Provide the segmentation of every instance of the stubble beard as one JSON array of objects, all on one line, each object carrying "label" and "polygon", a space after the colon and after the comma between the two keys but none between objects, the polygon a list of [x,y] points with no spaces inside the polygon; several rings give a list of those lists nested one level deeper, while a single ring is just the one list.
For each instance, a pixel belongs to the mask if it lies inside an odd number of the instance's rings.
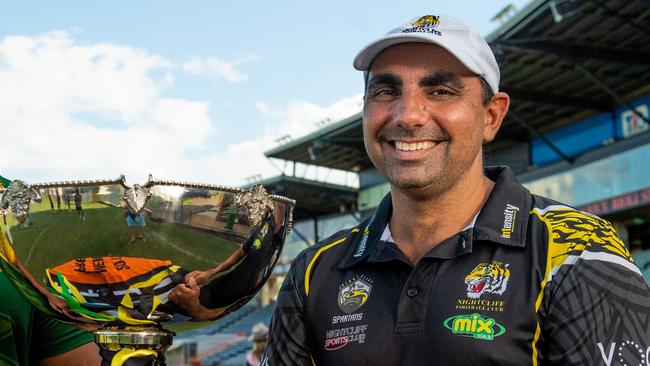
[{"label": "stubble beard", "polygon": [[[456,159],[451,159],[450,151],[446,150],[444,154],[439,161],[432,161],[424,166],[414,166],[410,168],[396,162],[386,161],[381,158],[381,155],[371,158],[379,173],[389,182],[392,187],[415,197],[438,197],[453,189],[453,187],[463,180],[463,176],[467,174],[470,170],[474,161],[475,156],[471,154],[464,156],[457,156]],[[480,154],[480,150],[476,154]]]},{"label": "stubble beard", "polygon": [[430,195],[438,195],[446,191],[449,186],[448,179],[449,181],[448,169],[445,168],[448,162],[444,161],[439,164],[423,167],[413,167],[411,172],[408,167],[387,166],[380,168],[380,173],[384,176],[391,186],[402,191],[411,192],[419,195],[426,193]]}]

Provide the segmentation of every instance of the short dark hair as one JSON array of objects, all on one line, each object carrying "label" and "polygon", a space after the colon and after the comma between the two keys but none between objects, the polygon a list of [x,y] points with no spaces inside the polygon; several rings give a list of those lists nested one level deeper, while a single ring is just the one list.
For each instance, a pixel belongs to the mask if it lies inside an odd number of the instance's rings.
[{"label": "short dark hair", "polygon": [[[483,77],[479,76],[480,81],[482,89],[482,102],[484,107],[487,107],[494,95],[493,91],[487,82]],[[369,71],[363,71],[364,83],[364,100],[366,95],[369,77]]]},{"label": "short dark hair", "polygon": [[483,77],[479,76],[482,88],[482,102],[484,107],[487,107],[495,94],[487,82]]}]

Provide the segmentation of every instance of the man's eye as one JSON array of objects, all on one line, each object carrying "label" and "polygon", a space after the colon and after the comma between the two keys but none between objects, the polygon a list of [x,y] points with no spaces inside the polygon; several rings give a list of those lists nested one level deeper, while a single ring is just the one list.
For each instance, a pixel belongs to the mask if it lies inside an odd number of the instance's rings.
[{"label": "man's eye", "polygon": [[447,89],[435,89],[430,92],[430,94],[435,95],[444,96],[453,95],[455,94],[451,91]]},{"label": "man's eye", "polygon": [[398,92],[392,88],[382,88],[376,90],[372,93],[373,97],[387,97],[394,96],[398,94]]}]

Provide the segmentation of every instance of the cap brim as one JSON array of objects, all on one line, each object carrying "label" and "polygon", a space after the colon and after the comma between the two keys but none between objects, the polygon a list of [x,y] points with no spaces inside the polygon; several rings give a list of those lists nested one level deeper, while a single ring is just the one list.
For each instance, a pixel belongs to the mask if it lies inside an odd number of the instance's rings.
[{"label": "cap brim", "polygon": [[354,68],[360,71],[368,71],[373,61],[381,52],[389,47],[399,44],[406,43],[428,43],[437,45],[443,48],[452,54],[471,71],[478,75],[483,75],[483,72],[473,59],[460,47],[456,47],[452,49],[443,43],[437,42],[429,34],[421,33],[397,33],[386,35],[369,44],[358,53],[353,62]]}]

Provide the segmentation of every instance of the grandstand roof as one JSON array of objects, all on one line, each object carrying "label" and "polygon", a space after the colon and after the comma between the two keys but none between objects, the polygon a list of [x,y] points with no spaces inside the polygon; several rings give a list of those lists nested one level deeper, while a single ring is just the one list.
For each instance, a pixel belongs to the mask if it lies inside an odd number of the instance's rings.
[{"label": "grandstand roof", "polygon": [[[524,121],[537,130],[544,132],[601,112],[610,111],[650,91],[650,27],[650,2],[641,0],[611,0],[565,1],[535,0],[487,38],[496,55],[502,72],[501,88],[512,97],[511,108],[499,137],[501,141],[506,140],[519,140],[530,133],[516,119]],[[561,3],[568,4],[564,6],[565,16],[560,21],[557,14],[563,12]],[[571,5],[578,6],[573,9],[568,9]]]},{"label": "grandstand roof", "polygon": [[265,156],[285,160],[301,162],[308,164],[319,165],[342,170],[358,172],[373,166],[365,152],[361,124],[361,112],[345,119],[328,125],[323,128],[303,137],[297,139],[265,152]]},{"label": "grandstand roof", "polygon": [[[605,111],[611,111],[640,96],[650,93],[650,27],[650,3],[646,0],[600,0],[578,1],[556,0],[534,0],[487,37],[501,67],[501,90],[512,96],[511,108],[493,146],[496,148],[533,137],[536,131],[542,133]],[[372,166],[364,151],[361,127],[361,117],[359,113],[306,136],[275,148],[264,153],[269,157],[356,172],[364,170]]]},{"label": "grandstand roof", "polygon": [[267,179],[254,183],[263,185],[269,193],[286,196],[296,200],[296,206],[293,213],[294,220],[298,220],[320,216],[340,211],[343,206],[347,211],[356,205],[357,197],[357,189],[355,188],[288,176],[278,176]]}]

